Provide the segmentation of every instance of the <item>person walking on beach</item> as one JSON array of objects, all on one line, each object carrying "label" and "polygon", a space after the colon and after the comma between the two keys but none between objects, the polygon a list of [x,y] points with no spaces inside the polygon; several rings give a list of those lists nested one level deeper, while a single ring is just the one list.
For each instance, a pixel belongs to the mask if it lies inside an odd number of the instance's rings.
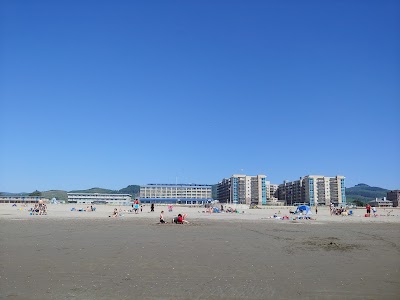
[{"label": "person walking on beach", "polygon": [[139,209],[139,201],[136,199],[134,203],[134,208],[135,214],[137,214]]},{"label": "person walking on beach", "polygon": [[152,203],[151,206],[151,212],[154,212],[154,203]]}]

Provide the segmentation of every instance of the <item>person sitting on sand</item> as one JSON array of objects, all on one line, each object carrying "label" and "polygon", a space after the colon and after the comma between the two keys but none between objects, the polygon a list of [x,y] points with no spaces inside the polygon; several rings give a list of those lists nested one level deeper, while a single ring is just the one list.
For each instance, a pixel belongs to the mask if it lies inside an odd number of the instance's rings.
[{"label": "person sitting on sand", "polygon": [[188,224],[189,222],[185,219],[187,218],[187,214],[183,214],[182,217],[182,223],[184,223]]},{"label": "person sitting on sand", "polygon": [[178,214],[177,220],[176,223],[179,224],[183,224],[183,218],[182,214]]},{"label": "person sitting on sand", "polygon": [[45,204],[43,204],[42,209],[42,213],[41,214],[43,215],[47,215],[47,205]]},{"label": "person sitting on sand", "polygon": [[186,224],[190,223],[186,220],[187,214],[178,214],[178,216],[173,218],[173,223],[180,224]]},{"label": "person sitting on sand", "polygon": [[112,218],[113,217],[118,217],[119,215],[118,209],[116,207],[113,212]]},{"label": "person sitting on sand", "polygon": [[160,216],[160,223],[166,223],[164,219],[164,215],[163,217],[164,211],[161,211]]},{"label": "person sitting on sand", "polygon": [[178,216],[173,218],[172,221],[173,223],[178,224],[183,224],[183,216],[180,214],[178,214]]}]

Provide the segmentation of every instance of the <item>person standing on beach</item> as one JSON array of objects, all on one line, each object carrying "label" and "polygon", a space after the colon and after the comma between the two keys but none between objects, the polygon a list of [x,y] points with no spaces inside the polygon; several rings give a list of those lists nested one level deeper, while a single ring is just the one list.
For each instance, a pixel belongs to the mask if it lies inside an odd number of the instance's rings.
[{"label": "person standing on beach", "polygon": [[366,206],[367,214],[370,214],[371,210],[371,205],[368,203]]},{"label": "person standing on beach", "polygon": [[154,212],[154,203],[152,203],[151,206],[151,212]]},{"label": "person standing on beach", "polygon": [[137,215],[139,208],[139,201],[136,199],[134,203],[134,210]]}]

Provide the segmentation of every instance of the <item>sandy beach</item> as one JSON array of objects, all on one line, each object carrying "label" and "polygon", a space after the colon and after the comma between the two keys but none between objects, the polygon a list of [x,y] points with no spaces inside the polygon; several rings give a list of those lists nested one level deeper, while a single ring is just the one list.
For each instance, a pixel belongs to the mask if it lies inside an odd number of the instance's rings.
[{"label": "sandy beach", "polygon": [[[122,211],[123,217],[110,219],[114,206],[98,206],[95,212],[70,211],[72,207],[85,208],[77,205],[49,205],[48,216],[33,216],[22,206],[0,205],[0,299],[243,299],[400,299],[400,209],[378,209],[377,217],[364,218],[365,209],[355,209],[353,216],[330,216],[328,208],[320,208],[317,215],[313,214],[314,220],[279,220],[271,218],[275,213],[279,216],[289,215],[289,208],[239,209],[240,213],[206,214],[204,208],[194,207],[174,207],[173,212],[167,212],[166,207],[156,206],[155,212],[149,213],[149,206],[145,206],[142,213],[136,214]],[[158,215],[163,208],[167,222],[180,212],[187,213],[190,224],[184,225],[169,224],[158,225]]]}]

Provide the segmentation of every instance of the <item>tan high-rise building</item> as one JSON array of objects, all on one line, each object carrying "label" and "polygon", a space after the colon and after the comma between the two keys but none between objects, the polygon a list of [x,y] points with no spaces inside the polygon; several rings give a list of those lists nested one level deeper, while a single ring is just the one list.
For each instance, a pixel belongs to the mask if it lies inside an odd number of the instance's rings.
[{"label": "tan high-rise building", "polygon": [[331,203],[338,205],[346,205],[345,186],[344,176],[329,177],[318,175],[307,175],[296,181],[290,182],[285,182],[278,187],[278,199],[286,201],[288,205],[294,205],[304,203],[311,205],[328,205]]},{"label": "tan high-rise building", "polygon": [[268,186],[265,175],[248,176],[248,175],[235,174],[230,178],[226,178],[218,183],[218,200],[223,203],[244,204],[249,204],[265,205],[267,202],[267,195],[269,195],[269,191],[267,191]]},{"label": "tan high-rise building", "polygon": [[275,201],[279,200],[278,199],[278,189],[279,185],[277,184],[271,184],[268,180],[267,185],[267,203],[268,201],[268,200]]}]

